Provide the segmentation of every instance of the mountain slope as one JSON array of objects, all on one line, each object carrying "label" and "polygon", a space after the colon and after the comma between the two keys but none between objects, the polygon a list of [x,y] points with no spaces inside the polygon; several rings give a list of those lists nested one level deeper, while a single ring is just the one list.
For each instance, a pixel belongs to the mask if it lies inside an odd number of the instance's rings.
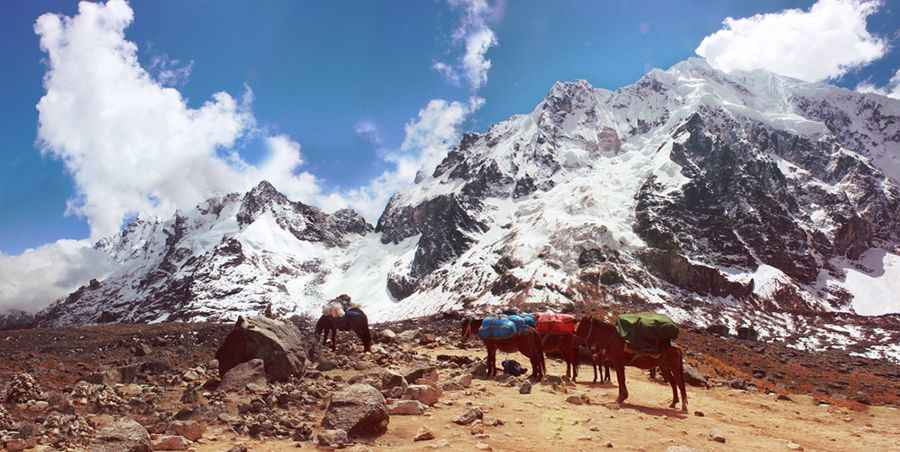
[{"label": "mountain slope", "polygon": [[765,337],[784,339],[802,348],[877,344],[859,352],[900,358],[898,318],[853,315],[900,312],[900,299],[871,300],[872,294],[890,294],[888,281],[900,280],[900,101],[799,81],[763,72],[724,74],[693,58],[664,71],[653,70],[632,85],[613,91],[593,88],[586,82],[557,83],[530,114],[513,116],[482,133],[471,133],[428,175],[392,197],[374,228],[351,210],[328,214],[285,198],[266,182],[246,195],[228,194],[165,222],[134,222],[122,235],[97,244],[122,265],[120,271],[94,287],[87,286],[40,315],[44,323],[229,319],[241,313],[270,310],[277,315],[316,311],[324,300],[347,292],[378,320],[404,318],[443,310],[526,302],[565,304],[585,302],[616,303],[666,311],[682,321],[703,325],[719,323],[733,329],[751,323]]}]

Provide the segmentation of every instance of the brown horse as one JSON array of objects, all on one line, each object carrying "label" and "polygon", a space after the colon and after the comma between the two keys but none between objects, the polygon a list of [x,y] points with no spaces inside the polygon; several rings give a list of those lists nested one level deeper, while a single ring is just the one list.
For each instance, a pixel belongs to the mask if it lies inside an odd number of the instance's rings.
[{"label": "brown horse", "polygon": [[[541,338],[533,328],[527,327],[510,338],[501,340],[495,339],[481,339],[487,349],[487,364],[489,377],[496,376],[496,354],[497,350],[509,353],[519,352],[529,358],[532,368],[532,378],[538,380],[543,379],[545,365]],[[481,327],[482,319],[463,319],[462,334],[463,339],[476,335]]]},{"label": "brown horse", "polygon": [[661,353],[657,355],[638,354],[628,348],[626,342],[618,333],[613,325],[591,317],[587,317],[580,321],[576,331],[576,335],[593,347],[603,351],[605,359],[609,360],[616,372],[619,394],[616,402],[623,403],[628,397],[628,393],[625,380],[625,366],[637,367],[645,370],[655,367],[659,367],[662,374],[667,377],[672,389],[673,400],[669,408],[675,408],[679,400],[678,389],[681,393],[682,411],[687,412],[687,398],[683,370],[683,355],[681,349],[667,342],[660,345]]},{"label": "brown horse", "polygon": [[[542,349],[546,353],[550,353],[555,352],[560,354],[566,364],[566,377],[571,379],[572,383],[576,381],[578,373],[579,358],[578,347],[581,342],[579,338],[573,334],[545,334],[541,336]],[[546,373],[546,369],[542,370]]]}]

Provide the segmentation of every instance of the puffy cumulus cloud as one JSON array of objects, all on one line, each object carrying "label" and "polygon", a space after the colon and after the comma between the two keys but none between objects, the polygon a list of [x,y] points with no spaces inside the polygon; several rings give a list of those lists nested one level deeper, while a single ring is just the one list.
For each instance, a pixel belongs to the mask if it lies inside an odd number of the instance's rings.
[{"label": "puffy cumulus cloud", "polygon": [[485,57],[490,48],[498,44],[496,36],[488,24],[500,20],[505,10],[505,1],[499,1],[492,5],[485,0],[447,0],[450,5],[464,10],[463,16],[453,34],[453,43],[463,43],[463,52],[457,65],[452,65],[439,61],[435,62],[431,67],[453,84],[459,83],[462,73],[472,90],[476,91],[487,83],[487,74],[491,67],[491,61]]},{"label": "puffy cumulus cloud", "polygon": [[88,241],[62,240],[34,249],[30,249],[17,256],[0,255],[0,313],[13,309],[34,313],[58,299],[67,295],[92,278],[102,278],[112,270],[112,264],[105,254],[92,248]]},{"label": "puffy cumulus cloud", "polygon": [[177,208],[188,208],[214,194],[242,190],[266,177],[281,190],[307,202],[320,191],[314,176],[296,171],[302,161],[299,144],[284,136],[268,137],[266,141],[270,155],[260,166],[246,164],[232,147],[241,139],[255,132],[255,120],[251,111],[252,92],[248,89],[240,100],[224,92],[215,93],[210,100],[196,108],[189,106],[178,90],[164,85],[189,73],[172,61],[155,64],[162,71],[181,71],[181,75],[159,75],[155,78],[138,63],[136,45],[125,38],[125,30],[134,20],[133,11],[124,0],[111,0],[105,4],[81,2],[74,18],[48,13],[37,18],[34,29],[40,39],[40,47],[47,55],[44,82],[46,93],[38,103],[38,142],[44,152],[60,159],[74,180],[78,195],[69,202],[68,212],[87,218],[94,239],[116,232],[129,215],[168,216]]},{"label": "puffy cumulus cloud", "polygon": [[867,18],[878,10],[881,2],[868,0],[819,0],[808,10],[790,9],[775,13],[761,14],[746,18],[726,18],[722,29],[704,38],[695,51],[698,55],[705,57],[712,66],[725,71],[762,69],[807,81],[818,81],[841,76],[851,69],[865,65],[882,57],[888,50],[887,42],[882,38],[871,34],[867,29]]},{"label": "puffy cumulus cloud", "polygon": [[382,142],[381,134],[377,124],[370,120],[360,120],[354,126],[354,133],[362,140],[376,147],[381,146]]},{"label": "puffy cumulus cloud", "polygon": [[449,151],[459,141],[463,122],[474,112],[483,105],[484,99],[473,96],[468,102],[451,101],[436,99],[429,101],[426,106],[419,111],[417,117],[406,124],[404,140],[398,150],[387,152],[384,159],[393,165],[393,169],[384,172],[365,186],[321,197],[321,202],[326,208],[333,209],[348,207],[354,208],[370,221],[375,221],[381,214],[390,196],[413,183],[420,170],[425,177],[430,176]]},{"label": "puffy cumulus cloud", "polygon": [[856,91],[864,93],[873,93],[878,94],[896,99],[900,99],[900,70],[898,70],[889,81],[887,85],[883,87],[878,87],[871,83],[867,82],[861,83],[856,87]]}]

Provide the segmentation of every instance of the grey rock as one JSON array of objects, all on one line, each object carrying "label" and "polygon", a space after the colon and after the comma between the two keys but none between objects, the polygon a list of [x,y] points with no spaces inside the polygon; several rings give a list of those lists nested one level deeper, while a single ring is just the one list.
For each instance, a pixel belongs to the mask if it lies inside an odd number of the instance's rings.
[{"label": "grey rock", "polygon": [[110,423],[101,427],[97,430],[95,442],[91,446],[89,450],[99,452],[152,452],[151,438],[149,432],[139,423],[129,418],[123,417],[121,418],[116,418]]},{"label": "grey rock", "polygon": [[263,317],[239,317],[234,327],[216,353],[216,358],[219,362],[219,371],[222,376],[238,364],[255,359],[263,359],[266,373],[270,381],[286,381],[293,376],[302,377],[306,367],[306,345],[297,328],[291,324]]},{"label": "grey rock", "polygon": [[228,371],[223,375],[221,382],[218,387],[218,391],[241,391],[245,389],[248,384],[261,385],[267,385],[267,380],[264,362],[260,359],[252,359],[252,360],[239,364]]},{"label": "grey rock", "polygon": [[332,393],[322,424],[326,429],[338,429],[345,430],[351,437],[366,436],[375,436],[384,433],[387,429],[390,419],[384,397],[378,390],[370,385],[356,384],[339,391]]}]

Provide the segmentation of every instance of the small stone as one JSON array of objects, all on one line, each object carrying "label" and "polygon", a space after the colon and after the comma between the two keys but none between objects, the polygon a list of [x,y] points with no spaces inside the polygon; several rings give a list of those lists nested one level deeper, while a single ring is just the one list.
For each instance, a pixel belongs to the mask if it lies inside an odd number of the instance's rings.
[{"label": "small stone", "polygon": [[434,433],[426,427],[422,425],[419,429],[414,438],[414,441],[418,442],[419,441],[425,441],[434,439],[435,437]]},{"label": "small stone", "polygon": [[393,331],[389,329],[385,329],[381,331],[381,336],[389,341],[393,341],[397,338],[397,334]]},{"label": "small stone", "polygon": [[417,400],[427,405],[431,406],[438,402],[442,395],[442,391],[434,386],[414,384],[415,385],[409,385],[404,392],[403,399]]},{"label": "small stone", "polygon": [[470,434],[473,435],[477,435],[484,434],[485,432],[483,423],[479,421],[476,421],[471,424],[470,429]]},{"label": "small stone", "polygon": [[522,394],[530,394],[532,390],[532,386],[531,382],[527,381],[525,381],[519,388],[519,393]]},{"label": "small stone", "polygon": [[566,402],[576,405],[580,405],[584,404],[584,402],[581,396],[575,395],[573,395],[566,398]]},{"label": "small stone", "polygon": [[438,449],[450,447],[450,443],[446,440],[439,440],[439,441],[428,446],[432,449]]},{"label": "small stone", "polygon": [[471,386],[473,379],[472,373],[471,375],[467,373],[456,378],[454,382],[465,388],[467,388]]},{"label": "small stone", "polygon": [[666,449],[665,452],[699,452],[698,450],[687,446],[679,445],[675,445],[677,446],[671,446]]},{"label": "small stone", "polygon": [[717,429],[714,429],[709,432],[708,436],[710,440],[721,443],[726,443],[726,439],[722,433]]},{"label": "small stone", "polygon": [[16,452],[23,451],[29,448],[29,443],[23,439],[19,438],[15,438],[5,441],[4,446],[5,450],[12,452]]},{"label": "small stone", "polygon": [[160,436],[157,440],[153,441],[153,450],[158,451],[173,451],[190,450],[190,443],[186,437],[175,435],[166,435],[164,436]]},{"label": "small stone", "polygon": [[175,433],[193,441],[197,441],[201,439],[207,428],[206,424],[201,422],[188,420],[189,421],[176,421],[171,423],[169,428]]},{"label": "small stone", "polygon": [[421,415],[427,410],[427,406],[417,400],[398,400],[387,405],[387,410],[389,415]]},{"label": "small stone", "polygon": [[476,449],[481,450],[491,451],[492,449],[492,447],[486,443],[480,442],[475,444]]},{"label": "small stone", "polygon": [[323,372],[329,371],[338,368],[337,364],[332,361],[323,359],[318,363],[317,368],[318,371]]},{"label": "small stone", "polygon": [[28,405],[28,410],[35,413],[41,413],[46,412],[49,408],[49,403],[45,401],[37,401],[32,403]]},{"label": "small stone", "polygon": [[608,448],[613,448],[614,446],[612,442],[610,441],[608,441],[604,443],[603,447]]},{"label": "small stone", "polygon": [[776,398],[776,400],[781,401],[792,401],[792,399],[788,396],[784,394],[779,394]]},{"label": "small stone", "polygon": [[792,442],[788,442],[786,446],[789,450],[799,451],[803,451],[804,449],[802,446],[796,443]]},{"label": "small stone", "polygon": [[459,425],[467,425],[471,424],[476,421],[483,418],[483,412],[478,408],[470,408],[465,412],[454,419],[453,422]]},{"label": "small stone", "polygon": [[705,416],[704,412],[698,410],[694,412],[694,415],[698,417],[703,417]]},{"label": "small stone", "polygon": [[341,429],[335,429],[331,430],[323,430],[316,435],[316,445],[323,447],[339,447],[349,443],[349,438],[347,432]]}]

